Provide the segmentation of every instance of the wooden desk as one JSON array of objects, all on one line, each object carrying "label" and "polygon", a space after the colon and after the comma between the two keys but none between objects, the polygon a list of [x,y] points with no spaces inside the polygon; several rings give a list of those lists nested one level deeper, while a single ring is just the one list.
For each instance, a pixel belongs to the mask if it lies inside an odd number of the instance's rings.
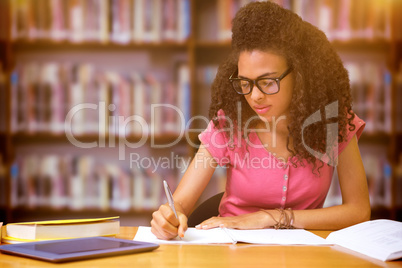
[{"label": "wooden desk", "polygon": [[[178,267],[188,268],[195,267],[216,267],[221,268],[232,267],[251,268],[262,267],[336,267],[402,267],[402,261],[384,262],[371,258],[337,246],[284,246],[241,244],[232,245],[225,244],[223,245],[162,245],[154,251],[150,252],[80,261],[60,264],[53,264],[41,261],[20,257],[10,255],[0,254],[0,268],[23,267],[103,267],[108,268],[121,267],[136,267],[140,268],[153,267],[161,268]],[[121,232],[117,237],[132,240],[138,228],[135,227],[121,227]],[[327,231],[311,231],[324,238],[331,232]]]}]

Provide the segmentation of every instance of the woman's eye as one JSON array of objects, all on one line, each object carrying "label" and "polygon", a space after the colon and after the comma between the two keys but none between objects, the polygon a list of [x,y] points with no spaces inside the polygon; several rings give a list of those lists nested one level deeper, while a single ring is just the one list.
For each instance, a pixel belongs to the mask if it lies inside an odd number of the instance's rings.
[{"label": "woman's eye", "polygon": [[269,80],[260,80],[259,84],[260,84],[261,87],[269,87],[273,86],[274,82],[275,81]]},{"label": "woman's eye", "polygon": [[249,83],[246,81],[242,81],[241,83],[241,87],[244,89],[248,88],[249,87]]}]

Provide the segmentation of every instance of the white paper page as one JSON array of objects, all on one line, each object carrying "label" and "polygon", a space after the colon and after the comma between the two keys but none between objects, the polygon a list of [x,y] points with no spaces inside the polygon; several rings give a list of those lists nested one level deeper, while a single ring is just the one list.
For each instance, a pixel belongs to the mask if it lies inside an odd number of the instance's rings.
[{"label": "white paper page", "polygon": [[232,243],[233,241],[231,237],[238,242],[252,243],[257,244],[269,244],[292,245],[330,245],[333,244],[320,237],[312,233],[302,229],[286,230],[265,229],[259,230],[241,230],[216,228],[207,230],[201,230],[193,228],[188,228],[183,239],[181,241],[178,237],[169,241],[157,239],[152,233],[150,227],[144,227],[140,226],[133,240],[138,241],[150,242],[160,244],[199,244],[222,243]]},{"label": "white paper page", "polygon": [[151,227],[140,226],[133,240],[138,241],[149,242],[159,244],[199,244],[222,243],[232,243],[232,241],[221,228],[217,228],[206,230],[200,230],[193,228],[188,228],[182,240],[178,237],[172,240],[163,240],[157,239],[155,235],[151,231]]},{"label": "white paper page", "polygon": [[330,245],[333,244],[320,237],[308,231],[301,229],[281,229],[277,230],[273,229],[249,230],[243,230],[227,229],[227,231],[231,233],[231,236],[235,238],[238,242],[242,242],[258,244],[268,244],[291,245]]},{"label": "white paper page", "polygon": [[[364,254],[377,259],[383,260],[383,261],[402,257],[402,222],[387,220],[374,220],[361,223],[332,233],[327,237],[327,241],[329,241],[339,245]],[[392,258],[389,257],[393,253]]]}]

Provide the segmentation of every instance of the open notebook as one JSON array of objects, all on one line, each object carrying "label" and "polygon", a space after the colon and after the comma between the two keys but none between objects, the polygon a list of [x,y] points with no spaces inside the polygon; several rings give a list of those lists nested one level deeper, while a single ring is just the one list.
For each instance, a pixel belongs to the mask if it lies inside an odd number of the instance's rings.
[{"label": "open notebook", "polygon": [[299,245],[332,245],[328,241],[308,231],[302,229],[280,230],[270,229],[248,230],[239,230],[223,228],[216,228],[207,230],[203,230],[192,228],[188,228],[183,239],[181,241],[178,237],[169,241],[157,239],[151,232],[151,227],[146,227],[140,226],[134,238],[137,241],[150,242],[160,244],[209,244],[232,243],[242,242],[246,243],[261,244]]},{"label": "open notebook", "polygon": [[157,239],[151,232],[150,227],[139,227],[138,231],[134,239],[135,240],[160,244],[164,243],[183,244],[201,244],[232,243],[241,242],[257,244],[301,245],[337,245],[383,261],[388,261],[402,258],[402,222],[383,219],[364,222],[333,232],[325,239],[303,229],[281,230],[270,229],[252,230],[238,230],[222,228],[218,228],[207,230],[198,230],[194,228],[188,228],[182,241],[178,238],[173,240],[167,241]]}]

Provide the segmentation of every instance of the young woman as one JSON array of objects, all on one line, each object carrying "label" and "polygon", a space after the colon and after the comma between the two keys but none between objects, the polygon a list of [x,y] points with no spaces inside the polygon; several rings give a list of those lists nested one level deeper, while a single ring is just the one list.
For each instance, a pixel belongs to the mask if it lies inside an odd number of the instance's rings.
[{"label": "young woman", "polygon": [[[154,213],[151,223],[153,233],[160,239],[171,239],[178,235],[182,237],[187,229],[187,218],[210,179],[217,164],[228,168],[226,188],[219,209],[220,215],[200,223],[197,228],[209,229],[222,226],[240,229],[279,228],[340,229],[370,219],[370,206],[366,178],[357,142],[365,123],[353,113],[348,74],[339,57],[327,39],[325,34],[290,11],[270,2],[255,2],[241,8],[233,20],[232,55],[220,66],[212,88],[211,121],[207,129],[199,135],[201,146],[174,193],[174,198],[178,220],[168,205],[164,204]],[[342,194],[342,204],[324,209],[323,205],[336,167]]]}]

